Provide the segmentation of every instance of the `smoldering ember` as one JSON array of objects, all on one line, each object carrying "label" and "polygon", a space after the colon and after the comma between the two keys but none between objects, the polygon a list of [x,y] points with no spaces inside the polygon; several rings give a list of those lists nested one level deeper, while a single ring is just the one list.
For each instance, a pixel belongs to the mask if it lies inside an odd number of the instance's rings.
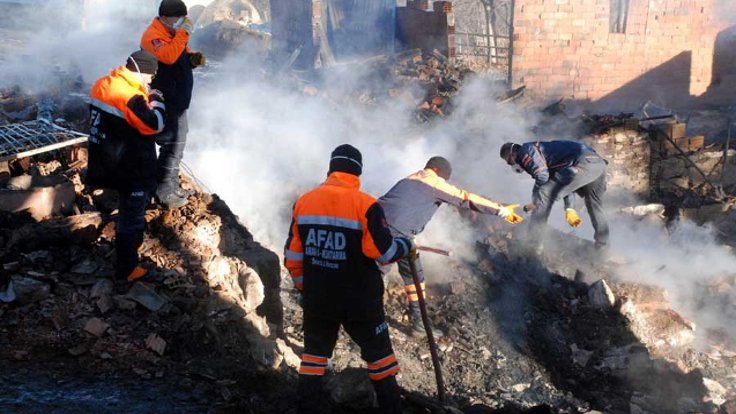
[{"label": "smoldering ember", "polygon": [[[203,0],[0,0],[0,413],[668,413],[736,413],[736,141],[736,2],[729,0]],[[330,331],[342,324],[333,350]]]}]

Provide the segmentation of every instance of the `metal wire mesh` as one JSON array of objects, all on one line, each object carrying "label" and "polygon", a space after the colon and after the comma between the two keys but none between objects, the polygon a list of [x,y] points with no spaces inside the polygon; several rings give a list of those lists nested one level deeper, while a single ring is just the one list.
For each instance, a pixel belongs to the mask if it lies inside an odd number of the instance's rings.
[{"label": "metal wire mesh", "polygon": [[88,136],[82,133],[63,128],[53,124],[42,121],[29,121],[25,122],[0,126],[0,161],[5,161],[18,158],[21,158],[57,149],[88,140]]}]

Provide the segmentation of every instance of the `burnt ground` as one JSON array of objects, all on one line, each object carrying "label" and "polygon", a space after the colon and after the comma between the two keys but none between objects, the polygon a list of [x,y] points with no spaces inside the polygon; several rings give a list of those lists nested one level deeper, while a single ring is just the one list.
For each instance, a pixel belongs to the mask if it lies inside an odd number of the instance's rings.
[{"label": "burnt ground", "polygon": [[[446,334],[439,342],[448,392],[455,405],[469,412],[474,404],[478,412],[513,411],[549,405],[551,412],[585,412],[592,410],[614,413],[642,412],[659,413],[690,412],[718,412],[712,392],[705,388],[703,378],[716,379],[723,384],[732,383],[735,358],[716,358],[695,350],[693,344],[676,338],[694,336],[688,321],[662,303],[654,310],[649,310],[650,304],[661,300],[661,292],[655,288],[615,282],[616,263],[600,256],[587,243],[563,234],[557,234],[552,246],[557,246],[538,258],[517,242],[513,234],[496,230],[486,241],[477,245],[478,262],[472,263],[449,262],[443,272],[453,274],[451,284],[430,284],[430,312],[436,326]],[[404,299],[401,287],[394,278],[389,289],[387,305],[393,340],[402,368],[400,384],[429,396],[436,392],[427,343],[407,336],[403,319]],[[617,302],[601,309],[590,302],[590,285],[584,279],[608,278]],[[347,393],[361,388],[361,380],[339,373],[345,383],[332,389],[332,394],[354,405],[366,404],[359,392]],[[362,366],[355,347],[344,337],[333,361],[337,371]],[[286,306],[287,333],[299,340],[299,308]],[[568,252],[581,249],[588,252],[571,260]],[[732,387],[719,397],[734,397]]]},{"label": "burnt ground", "polygon": [[[142,281],[145,306],[133,299],[131,283],[112,279],[114,215],[103,196],[83,208],[94,218],[84,228],[67,228],[64,218],[38,223],[19,215],[3,214],[0,223],[2,277],[12,277],[19,298],[11,304],[0,304],[0,412],[38,413],[52,409],[52,413],[111,412],[274,413],[288,411],[289,399],[280,397],[293,387],[293,378],[274,339],[280,330],[279,265],[276,255],[258,245],[221,200],[200,193],[190,199],[190,206],[172,212],[153,207],[147,212],[148,230],[143,247],[143,260],[154,271]],[[95,329],[95,322],[104,324],[101,332]],[[84,205],[87,196],[80,194],[79,203]],[[164,347],[157,346],[155,339],[163,340]]]},{"label": "burnt ground", "polygon": [[[190,198],[190,206],[177,211],[149,210],[143,257],[156,272],[144,283],[164,301],[156,312],[130,300],[130,283],[117,281],[99,286],[101,280],[111,280],[112,216],[104,197],[96,197],[86,209],[96,208],[102,217],[99,223],[62,241],[54,237],[41,225],[19,215],[2,215],[0,236],[4,274],[41,283],[22,303],[0,304],[0,412],[32,413],[49,411],[61,413],[101,412],[288,413],[294,409],[297,359],[301,344],[300,308],[275,255],[257,244],[220,199],[199,193]],[[576,263],[590,262],[584,278],[565,252],[586,243],[559,234],[558,249],[539,256],[530,255],[513,235],[497,228],[477,248],[477,262],[448,261],[444,272],[454,274],[451,283],[430,283],[430,315],[444,335],[438,342],[450,402],[468,413],[519,412],[537,407],[538,412],[574,413],[595,410],[612,413],[718,412],[712,393],[704,385],[704,376],[727,386],[717,402],[733,397],[732,377],[736,354],[724,352],[719,359],[698,351],[688,342],[660,345],[655,338],[688,336],[691,331],[685,319],[661,304],[661,291],[643,286],[617,283],[613,274],[617,263],[593,256],[577,257]],[[426,341],[407,336],[403,291],[395,275],[390,275],[386,300],[393,341],[402,366],[400,382],[408,391],[434,397],[436,390]],[[355,345],[343,336],[336,349],[332,372],[326,379],[334,413],[370,413],[373,400],[367,376]],[[617,302],[601,309],[593,305],[589,296],[591,279],[608,276]],[[87,329],[93,318],[108,324],[102,333]],[[167,344],[163,350],[148,342],[153,334]],[[406,412],[429,412],[409,404]],[[108,309],[102,296],[113,301]],[[660,306],[649,312],[652,302]]]},{"label": "burnt ground", "polygon": [[[147,213],[147,231],[142,255],[154,273],[137,287],[157,302],[146,306],[132,299],[131,284],[112,279],[114,198],[108,194],[87,193],[80,181],[80,156],[69,162],[57,152],[11,167],[11,174],[65,174],[76,187],[75,215],[37,222],[23,214],[0,214],[0,276],[13,278],[25,287],[22,300],[0,306],[0,412],[136,412],[287,413],[293,411],[301,338],[301,316],[294,292],[276,254],[259,245],[220,198],[197,191],[186,208],[168,212],[153,204]],[[539,412],[679,413],[717,412],[717,406],[736,395],[734,343],[727,338],[717,341],[722,352],[700,352],[693,342],[694,332],[686,319],[672,311],[657,289],[617,282],[618,263],[595,255],[584,241],[559,233],[542,256],[525,249],[518,236],[492,219],[475,218],[477,230],[487,233],[469,262],[448,259],[441,269],[429,269],[430,315],[445,336],[438,341],[450,401],[468,413],[519,412],[536,407]],[[428,397],[436,393],[427,343],[407,336],[403,290],[396,275],[389,275],[386,303],[393,341],[402,366],[400,382],[405,389]],[[374,397],[356,346],[343,336],[336,350],[327,386],[335,413],[370,413]],[[732,303],[736,293],[736,277],[727,274],[717,286],[703,286],[705,302]],[[608,280],[615,300],[602,308],[590,302],[590,284],[599,279]],[[431,273],[453,274],[451,283],[437,283]],[[428,412],[409,403],[406,412]]]}]

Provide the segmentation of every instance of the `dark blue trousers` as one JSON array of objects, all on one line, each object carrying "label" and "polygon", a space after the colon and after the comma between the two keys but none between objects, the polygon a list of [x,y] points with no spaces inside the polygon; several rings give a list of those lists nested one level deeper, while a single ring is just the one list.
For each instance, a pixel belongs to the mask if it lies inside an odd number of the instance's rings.
[{"label": "dark blue trousers", "polygon": [[138,264],[139,260],[138,248],[142,244],[145,224],[145,212],[150,199],[151,194],[147,191],[143,190],[120,190],[119,195],[118,216],[116,230],[116,277],[126,278]]}]

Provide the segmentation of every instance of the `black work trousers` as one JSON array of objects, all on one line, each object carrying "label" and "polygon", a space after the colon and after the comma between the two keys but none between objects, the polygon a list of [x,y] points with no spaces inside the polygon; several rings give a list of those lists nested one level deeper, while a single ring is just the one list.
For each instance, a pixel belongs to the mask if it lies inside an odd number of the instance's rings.
[{"label": "black work trousers", "polygon": [[170,194],[179,188],[179,176],[180,166],[183,156],[187,138],[188,126],[187,111],[167,110],[164,129],[156,138],[156,142],[159,146],[158,164],[157,171],[157,194],[160,198]]},{"label": "black work trousers", "polygon": [[116,277],[126,278],[138,264],[139,260],[138,248],[142,244],[145,224],[145,212],[150,199],[151,194],[147,191],[143,190],[120,190],[119,194],[118,215],[116,227]]},{"label": "black work trousers", "polygon": [[555,201],[574,192],[584,198],[587,210],[594,228],[594,239],[597,245],[607,245],[609,236],[609,227],[603,210],[602,199],[606,191],[606,162],[598,156],[586,155],[575,165],[556,172],[550,181],[538,188],[535,199],[536,206],[531,221],[533,234],[537,237],[541,236],[541,229],[548,219]]},{"label": "black work trousers", "polygon": [[322,378],[326,371],[328,360],[332,355],[338,336],[340,325],[344,328],[353,341],[357,343],[361,350],[361,356],[368,364],[368,373],[375,389],[381,413],[392,414],[401,414],[401,404],[398,384],[396,383],[395,374],[400,370],[394,354],[385,317],[382,313],[372,320],[343,320],[304,313],[304,351],[299,372],[298,399],[298,414],[316,414],[324,412],[325,399],[322,388]]}]

